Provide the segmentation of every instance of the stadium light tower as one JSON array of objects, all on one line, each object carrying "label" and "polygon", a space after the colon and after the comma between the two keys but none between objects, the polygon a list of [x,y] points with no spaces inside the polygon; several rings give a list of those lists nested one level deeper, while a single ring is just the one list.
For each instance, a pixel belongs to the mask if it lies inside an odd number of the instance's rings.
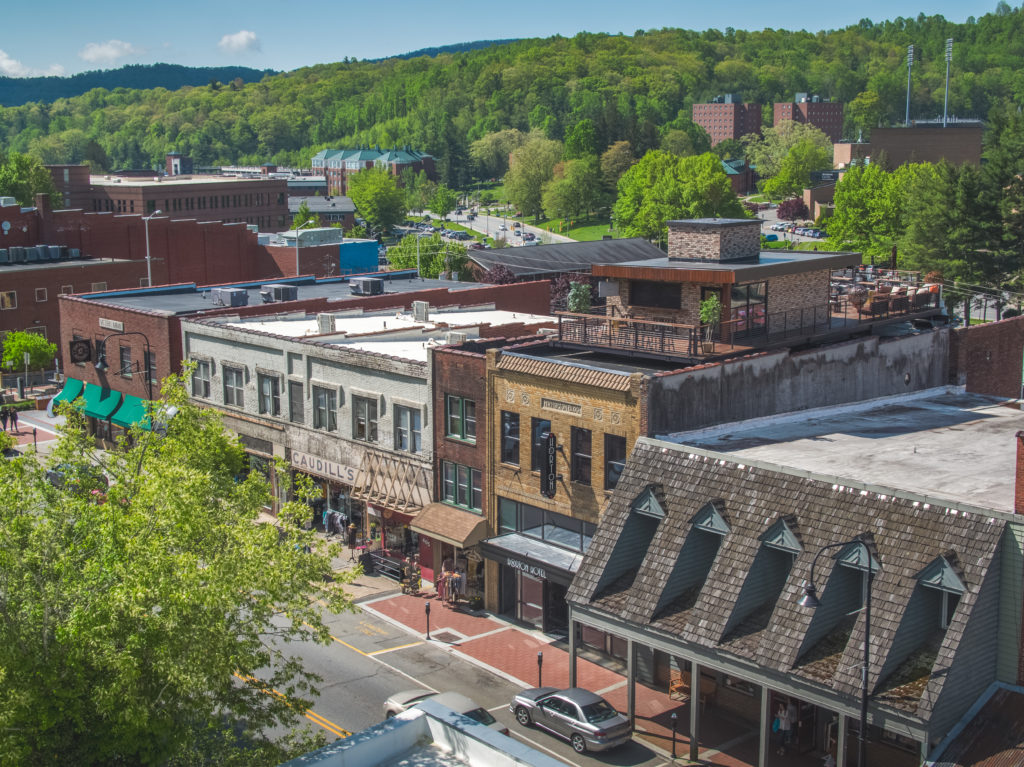
[{"label": "stadium light tower", "polygon": [[953,39],[951,38],[946,40],[945,47],[946,78],[945,83],[944,111],[943,114],[943,127],[947,127],[948,101],[950,65],[952,57],[953,43]]},{"label": "stadium light tower", "polygon": [[905,125],[909,127],[909,115],[911,92],[911,76],[914,57],[914,44],[909,44],[907,52],[907,64],[908,72],[907,89]]}]

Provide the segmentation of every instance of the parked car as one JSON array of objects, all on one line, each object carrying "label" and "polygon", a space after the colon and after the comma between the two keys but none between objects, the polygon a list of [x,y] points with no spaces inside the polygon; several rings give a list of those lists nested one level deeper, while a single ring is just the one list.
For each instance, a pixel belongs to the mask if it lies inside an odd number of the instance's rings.
[{"label": "parked car", "polygon": [[536,237],[534,233],[528,232],[524,235],[524,239],[528,241],[532,241],[536,239]]},{"label": "parked car", "polygon": [[599,695],[581,688],[572,688],[561,690],[551,687],[525,689],[513,698],[510,708],[519,724],[525,726],[535,725],[567,739],[577,753],[607,750],[630,740],[632,730],[628,718],[621,714]]},{"label": "parked car", "polygon": [[424,689],[414,689],[393,694],[383,703],[383,710],[385,718],[391,718],[428,699],[432,700],[508,736],[508,729],[494,718],[490,713],[468,697],[456,692],[448,692],[438,693]]},{"label": "parked car", "polygon": [[501,224],[498,226],[498,230],[501,231],[507,231],[507,227],[505,224]]},{"label": "parked car", "polygon": [[766,235],[764,238],[766,242],[775,242],[779,240],[778,235],[774,234],[770,234],[772,235]]},{"label": "parked car", "polygon": [[515,229],[517,230],[514,230],[514,235],[518,237],[522,237],[523,235],[523,231],[519,229]]},{"label": "parked car", "polygon": [[786,226],[785,222],[776,222],[770,227],[772,231],[784,231]]}]

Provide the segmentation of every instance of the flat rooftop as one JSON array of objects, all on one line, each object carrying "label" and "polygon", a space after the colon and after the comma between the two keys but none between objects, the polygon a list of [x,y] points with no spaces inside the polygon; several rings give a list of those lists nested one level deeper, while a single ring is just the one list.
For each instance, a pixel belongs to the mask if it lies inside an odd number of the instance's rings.
[{"label": "flat rooftop", "polygon": [[409,312],[356,312],[335,314],[335,331],[321,334],[317,315],[291,318],[261,317],[223,323],[229,327],[299,339],[310,338],[322,343],[399,358],[425,362],[428,358],[430,348],[448,343],[447,334],[454,331],[466,333],[466,340],[480,338],[480,327],[516,326],[520,324],[556,327],[558,321],[555,317],[494,309],[490,306],[431,308],[427,322],[418,320]]},{"label": "flat rooftop", "polygon": [[1013,513],[1017,447],[1016,433],[1024,429],[1024,415],[1018,403],[949,389],[924,392],[913,395],[759,419],[753,422],[730,424],[694,432],[680,432],[658,438],[730,455],[741,463],[761,461],[872,486],[878,486],[924,498]]},{"label": "flat rooftop", "polygon": [[106,187],[111,186],[134,186],[141,187],[195,185],[250,183],[264,181],[271,181],[279,185],[281,180],[262,177],[235,177],[215,175],[189,175],[161,176],[155,172],[152,177],[116,176],[90,175],[90,182],[92,186]]},{"label": "flat rooftop", "polygon": [[547,344],[512,350],[521,355],[577,364],[603,370],[626,373],[640,372],[650,374],[673,371],[692,366],[683,360],[665,361],[617,355],[612,351],[602,351],[562,347],[555,340]]},{"label": "flat rooftop", "polygon": [[145,264],[143,260],[120,259],[93,257],[80,257],[80,258],[55,261],[38,261],[21,264],[0,264],[0,276],[16,272],[37,271],[43,269],[56,269],[72,267],[85,267],[103,264],[132,263]]},{"label": "flat rooftop", "polygon": [[663,258],[648,260],[595,265],[592,272],[597,276],[648,279],[653,277],[638,272],[645,271],[658,273],[660,277],[672,282],[715,281],[716,274],[722,282],[745,281],[820,270],[833,270],[859,265],[861,261],[861,254],[849,252],[768,250],[761,251],[756,259],[740,260],[705,261]]},{"label": "flat rooftop", "polygon": [[[353,294],[347,277],[319,280],[309,277],[302,278],[268,279],[263,281],[200,287],[194,285],[88,294],[80,297],[106,305],[156,312],[167,316],[192,314],[225,307],[212,303],[210,292],[215,287],[235,287],[247,290],[249,307],[262,304],[260,289],[263,284],[286,284],[298,286],[298,301],[325,297],[329,301],[343,301],[364,296]],[[486,286],[479,283],[417,278],[413,271],[364,275],[384,278],[384,295],[397,295],[424,290],[443,289],[454,291],[468,290]],[[274,304],[268,304],[268,312],[273,310]]]}]

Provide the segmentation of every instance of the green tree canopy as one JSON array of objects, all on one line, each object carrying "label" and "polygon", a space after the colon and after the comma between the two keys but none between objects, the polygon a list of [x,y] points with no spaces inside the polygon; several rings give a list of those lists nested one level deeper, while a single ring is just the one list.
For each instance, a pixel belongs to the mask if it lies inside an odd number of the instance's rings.
[{"label": "green tree canopy", "polygon": [[544,184],[552,178],[553,171],[562,154],[562,146],[560,142],[554,141],[533,133],[526,142],[512,153],[509,170],[505,177],[505,186],[509,200],[527,215],[540,216],[543,210],[542,191]]},{"label": "green tree canopy", "polygon": [[[293,755],[262,738],[263,730],[295,724],[314,696],[317,679],[287,652],[289,641],[330,641],[317,598],[335,612],[352,606],[339,585],[351,579],[332,573],[331,555],[303,525],[310,511],[303,502],[284,503],[277,527],[256,521],[271,492],[260,471],[248,473],[249,459],[235,437],[225,431],[216,412],[190,405],[182,377],[171,377],[151,418],[167,426],[152,432],[134,428],[131,440],[104,454],[95,450],[81,411],[67,405],[68,423],[50,458],[34,455],[0,463],[0,670],[0,750],[6,763],[43,765],[176,764],[214,763],[275,764]],[[256,748],[239,753],[234,738],[217,738],[222,729],[244,733]],[[56,485],[47,480],[48,468],[56,468],[64,480]],[[168,420],[170,405],[178,412]]]},{"label": "green tree canopy", "polygon": [[29,353],[29,368],[41,370],[48,368],[53,365],[57,354],[57,346],[40,334],[20,331],[12,331],[3,338],[3,354],[2,361],[5,368],[17,370],[24,368],[24,354]]},{"label": "green tree canopy", "polygon": [[442,272],[455,272],[461,280],[470,280],[472,275],[469,269],[466,246],[460,243],[446,241],[441,238],[440,234],[435,232],[428,237],[422,237],[415,234],[408,235],[387,250],[387,259],[394,269],[416,269],[419,262],[420,274],[424,277],[433,279],[439,277]]},{"label": "green tree canopy", "polygon": [[52,177],[49,172],[36,157],[16,152],[12,152],[5,156],[0,152],[0,196],[13,196],[22,207],[35,205],[34,196],[39,193],[49,194],[52,208],[58,209],[63,206],[62,197],[57,190]]},{"label": "green tree canopy", "polygon": [[470,145],[469,156],[474,163],[481,178],[497,178],[502,176],[508,171],[509,159],[510,154],[525,142],[527,135],[518,129],[511,128],[490,133],[475,141]]},{"label": "green tree canopy", "polygon": [[618,141],[611,145],[600,157],[600,166],[603,182],[607,190],[614,193],[621,176],[636,162],[636,158],[628,141]]},{"label": "green tree canopy", "polygon": [[373,228],[376,232],[386,232],[403,219],[407,211],[405,193],[399,188],[393,175],[387,169],[375,167],[362,170],[352,176],[349,182],[349,195],[360,214]]},{"label": "green tree canopy", "polygon": [[290,228],[296,230],[304,226],[319,227],[321,224],[319,215],[312,213],[306,201],[304,199],[300,204]]},{"label": "green tree canopy", "polygon": [[553,179],[544,185],[542,196],[543,206],[546,214],[553,218],[578,218],[598,207],[604,198],[600,172],[597,157],[592,155],[581,159],[571,160],[556,165]]},{"label": "green tree canopy", "polygon": [[762,135],[751,134],[743,137],[742,142],[746,149],[746,156],[749,163],[756,167],[758,174],[764,179],[770,179],[780,172],[784,161],[793,147],[805,140],[824,151],[829,159],[828,167],[831,167],[832,145],[826,134],[814,126],[789,120],[785,120],[773,127],[763,129]]},{"label": "green tree canopy", "polygon": [[711,153],[691,157],[681,158],[659,150],[652,150],[622,176],[618,185],[618,197],[614,206],[614,218],[626,236],[659,239],[666,235],[666,222],[671,219],[713,217],[745,218],[747,214],[734,192],[717,156]]},{"label": "green tree canopy", "polygon": [[597,133],[593,122],[589,119],[583,119],[567,130],[565,136],[565,144],[564,155],[565,159],[578,159],[597,154],[599,149]]},{"label": "green tree canopy", "polygon": [[774,200],[801,193],[803,189],[810,186],[812,171],[832,169],[832,152],[823,148],[810,139],[805,138],[792,145],[783,160],[777,174],[763,183],[763,192]]},{"label": "green tree canopy", "polygon": [[429,202],[430,210],[444,220],[455,208],[457,203],[458,197],[457,193],[443,184],[439,184],[436,188]]}]

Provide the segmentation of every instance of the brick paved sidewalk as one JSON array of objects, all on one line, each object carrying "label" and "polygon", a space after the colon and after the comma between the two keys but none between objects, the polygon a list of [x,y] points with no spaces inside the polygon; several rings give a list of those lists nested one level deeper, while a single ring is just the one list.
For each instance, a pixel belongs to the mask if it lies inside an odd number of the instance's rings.
[{"label": "brick paved sidewalk", "polygon": [[[406,595],[394,595],[362,603],[362,608],[423,637],[426,628],[425,603],[431,603],[430,626],[432,640],[448,643],[451,652],[527,687],[538,686],[537,652],[543,653],[542,681],[545,686],[566,687],[569,682],[569,654],[540,632],[531,631],[489,615],[465,613],[443,604],[438,600]],[[636,737],[647,745],[667,755],[671,752],[671,713],[677,713],[676,753],[681,764],[688,764],[690,703],[671,699],[666,692],[637,683],[635,697]],[[758,744],[756,725],[744,723],[717,712],[710,704],[702,713],[700,763],[725,767],[748,767],[756,763]],[[582,658],[577,658],[577,685],[600,694],[620,711],[627,711],[627,681],[624,675]],[[768,760],[769,767],[821,767],[821,757],[808,754],[779,756],[771,750]]]}]

